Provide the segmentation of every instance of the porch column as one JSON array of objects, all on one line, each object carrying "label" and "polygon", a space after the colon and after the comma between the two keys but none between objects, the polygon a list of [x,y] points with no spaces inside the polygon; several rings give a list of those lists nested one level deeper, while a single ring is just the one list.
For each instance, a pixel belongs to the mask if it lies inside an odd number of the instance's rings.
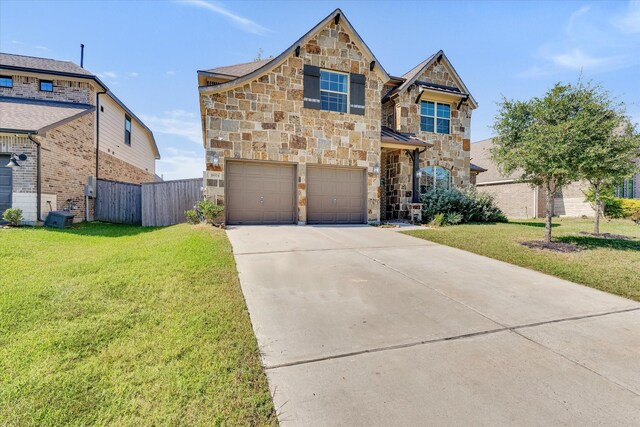
[{"label": "porch column", "polygon": [[419,168],[419,160],[420,152],[418,148],[413,151],[413,155],[411,157],[413,162],[412,185],[412,203],[419,203],[419,181],[417,175]]}]

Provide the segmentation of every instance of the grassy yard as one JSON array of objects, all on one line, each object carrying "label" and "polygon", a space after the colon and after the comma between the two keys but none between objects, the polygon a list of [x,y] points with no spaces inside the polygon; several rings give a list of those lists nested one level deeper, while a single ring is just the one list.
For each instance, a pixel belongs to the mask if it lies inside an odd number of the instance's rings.
[{"label": "grassy yard", "polygon": [[258,349],[241,291],[229,242],[222,231],[208,227],[181,225],[164,228],[147,228],[100,224],[90,224],[63,231],[38,228],[0,229],[0,425],[28,426],[97,425],[137,426],[148,425],[255,425],[276,423],[265,375],[260,365]]},{"label": "grassy yard", "polygon": [[593,227],[592,220],[584,219],[554,219],[553,236],[554,240],[575,244],[586,249],[575,253],[560,253],[544,250],[527,248],[519,242],[544,239],[544,222],[539,220],[519,221],[503,224],[471,224],[406,232],[411,235],[536,270],[635,300],[640,302],[640,230],[640,226],[621,220],[602,223],[600,232],[630,236],[634,240],[604,239],[581,235],[580,231],[591,232]]}]

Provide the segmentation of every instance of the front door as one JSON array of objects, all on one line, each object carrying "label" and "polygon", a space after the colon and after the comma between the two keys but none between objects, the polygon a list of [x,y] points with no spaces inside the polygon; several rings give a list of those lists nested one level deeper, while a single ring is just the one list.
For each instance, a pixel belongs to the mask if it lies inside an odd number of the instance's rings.
[{"label": "front door", "polygon": [[12,168],[4,166],[10,161],[10,155],[0,155],[0,222],[2,219],[2,213],[7,209],[12,208]]}]

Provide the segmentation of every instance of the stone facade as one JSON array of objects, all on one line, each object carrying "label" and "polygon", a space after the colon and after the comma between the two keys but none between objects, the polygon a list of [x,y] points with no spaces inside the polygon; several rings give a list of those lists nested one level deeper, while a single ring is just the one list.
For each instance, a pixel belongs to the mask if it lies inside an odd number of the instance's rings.
[{"label": "stone facade", "polygon": [[[95,95],[96,89],[94,85],[89,82],[75,81],[64,79],[53,79],[45,78],[41,79],[36,77],[20,75],[12,75],[13,81],[13,88],[0,87],[0,96],[6,96],[35,99],[81,103],[95,105]],[[39,86],[40,80],[47,80],[53,82],[54,88],[52,92],[40,91]]]},{"label": "stone facade", "polygon": [[[357,167],[368,170],[367,195],[367,221],[376,222],[380,219],[379,177],[373,174],[373,166],[380,161],[380,129],[382,80],[377,72],[369,69],[371,58],[367,58],[352,39],[354,35],[339,23],[332,22],[301,46],[299,57],[292,55],[275,68],[251,82],[227,91],[201,95],[205,120],[207,162],[205,176],[208,196],[224,204],[224,158],[235,158],[293,163],[297,165],[297,184],[298,222],[306,223],[306,165],[313,164]],[[366,78],[365,94],[366,106],[364,116],[303,108],[303,67],[305,63],[341,72],[364,74]],[[216,167],[210,162],[214,152],[218,153],[220,161]]]},{"label": "stone facade", "polygon": [[[420,154],[420,168],[431,166],[440,166],[450,171],[452,185],[461,188],[470,185],[470,126],[472,109],[467,102],[462,104],[458,110],[456,99],[448,99],[437,93],[431,99],[428,93],[423,94],[422,100],[451,104],[450,134],[423,132],[420,128],[420,102],[416,103],[417,90],[405,90],[382,105],[382,120],[385,125],[401,132],[409,132],[434,146]],[[407,219],[407,206],[412,200],[412,176],[413,172],[412,161],[405,150],[382,149],[390,151],[385,158],[387,162],[385,166],[386,171],[384,192],[387,196],[386,219]],[[462,90],[445,65],[434,63],[417,77],[417,81],[426,81],[440,85],[454,87]]]}]

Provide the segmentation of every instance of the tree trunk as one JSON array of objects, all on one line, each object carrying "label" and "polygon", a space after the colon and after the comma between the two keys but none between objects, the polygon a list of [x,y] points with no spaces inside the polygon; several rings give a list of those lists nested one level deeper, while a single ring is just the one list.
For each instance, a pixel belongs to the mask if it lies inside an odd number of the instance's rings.
[{"label": "tree trunk", "polygon": [[545,243],[551,243],[552,226],[553,204],[554,200],[553,199],[553,193],[548,185],[546,188],[546,208],[545,231]]},{"label": "tree trunk", "polygon": [[595,214],[594,227],[594,231],[595,235],[600,233],[599,227],[600,221],[600,217],[602,210],[602,205],[601,207],[602,202],[600,196],[600,186],[598,185],[594,185],[595,199]]}]

